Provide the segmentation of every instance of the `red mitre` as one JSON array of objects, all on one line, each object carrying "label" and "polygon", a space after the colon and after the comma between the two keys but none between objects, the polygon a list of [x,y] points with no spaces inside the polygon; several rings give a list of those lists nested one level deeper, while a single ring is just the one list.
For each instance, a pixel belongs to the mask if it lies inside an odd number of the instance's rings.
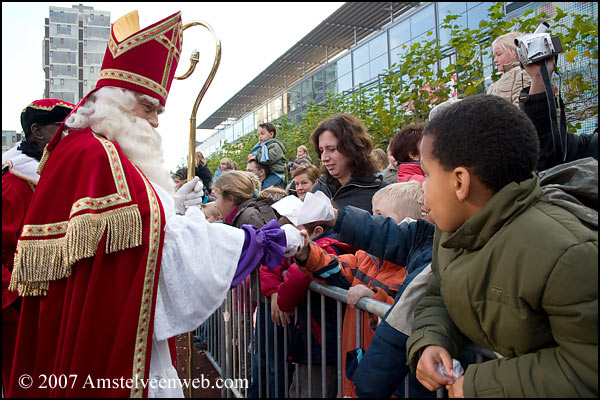
[{"label": "red mitre", "polygon": [[157,98],[164,107],[181,53],[183,33],[180,11],[142,30],[139,27],[139,19],[137,11],[133,11],[120,18],[112,25],[110,37],[97,84],[95,89],[105,86],[115,86],[139,92]]}]

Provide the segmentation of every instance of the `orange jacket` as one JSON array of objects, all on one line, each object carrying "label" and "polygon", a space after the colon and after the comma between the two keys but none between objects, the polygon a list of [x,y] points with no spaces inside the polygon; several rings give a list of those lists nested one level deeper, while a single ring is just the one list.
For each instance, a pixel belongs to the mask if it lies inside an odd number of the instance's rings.
[{"label": "orange jacket", "polygon": [[[377,258],[361,250],[353,254],[346,254],[338,256],[324,252],[320,247],[311,242],[309,256],[304,265],[298,264],[305,273],[313,279],[325,284],[336,286],[346,289],[359,285],[364,285],[375,292],[373,299],[393,305],[395,296],[405,277],[406,272],[404,267]],[[360,347],[364,353],[369,346],[378,323],[378,317],[370,313],[361,311],[360,345],[356,341],[356,309],[352,307],[346,307],[342,333],[342,395],[356,397],[353,384],[346,376],[346,353]]]}]

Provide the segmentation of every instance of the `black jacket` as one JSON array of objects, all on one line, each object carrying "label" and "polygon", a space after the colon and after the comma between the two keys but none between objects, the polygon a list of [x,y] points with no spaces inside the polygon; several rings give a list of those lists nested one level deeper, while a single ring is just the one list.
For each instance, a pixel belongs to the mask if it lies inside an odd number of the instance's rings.
[{"label": "black jacket", "polygon": [[[592,134],[584,134],[580,135],[567,133],[567,151],[566,160],[562,160],[561,155],[555,155],[551,129],[551,123],[546,93],[542,92],[537,94],[529,95],[526,100],[520,99],[520,107],[529,117],[533,123],[536,129],[540,143],[540,152],[537,167],[537,171],[542,171],[557,165],[568,162],[587,157],[592,157],[598,160],[598,137],[597,130]],[[522,89],[522,93],[529,93],[529,87]]]},{"label": "black jacket", "polygon": [[198,177],[203,180],[204,186],[207,190],[208,193],[210,193],[212,188],[212,174],[207,166],[202,165],[201,167],[200,165],[195,167],[195,176],[199,176]]},{"label": "black jacket", "polygon": [[323,178],[318,179],[317,183],[313,187],[312,192],[321,191],[325,193],[337,206],[340,211],[346,206],[350,205],[367,211],[372,212],[372,205],[371,200],[374,194],[380,189],[387,185],[384,181],[381,173],[367,177],[357,177],[353,176],[346,184],[340,187],[338,183],[331,183],[327,184]]}]

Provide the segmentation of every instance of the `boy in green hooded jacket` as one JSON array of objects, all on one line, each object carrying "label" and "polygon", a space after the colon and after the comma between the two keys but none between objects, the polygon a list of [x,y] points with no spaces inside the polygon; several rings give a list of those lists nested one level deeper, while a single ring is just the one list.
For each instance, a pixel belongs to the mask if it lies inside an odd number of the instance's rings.
[{"label": "boy in green hooded jacket", "polygon": [[[437,225],[434,241],[431,278],[426,294],[417,306],[412,333],[407,344],[409,365],[421,383],[431,391],[445,386],[450,397],[598,397],[598,264],[597,229],[590,229],[566,209],[542,200],[542,191],[535,169],[538,157],[539,145],[535,129],[527,116],[506,100],[490,95],[469,96],[434,117],[426,127],[421,145],[421,162],[425,177],[423,186],[426,202]],[[500,358],[469,366],[462,377],[452,376],[452,361],[469,340],[495,351]],[[437,372],[439,364],[443,365],[449,378]]]}]

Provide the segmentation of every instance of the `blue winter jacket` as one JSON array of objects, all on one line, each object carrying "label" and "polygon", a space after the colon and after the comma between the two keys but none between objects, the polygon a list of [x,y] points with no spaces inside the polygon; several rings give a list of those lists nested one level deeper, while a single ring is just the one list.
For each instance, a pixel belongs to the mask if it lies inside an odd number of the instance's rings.
[{"label": "blue winter jacket", "polygon": [[[340,212],[335,228],[339,233],[338,239],[376,256],[400,265],[405,265],[407,274],[403,284],[399,290],[394,304],[377,328],[370,346],[354,370],[350,367],[347,373],[354,383],[356,394],[360,397],[371,397],[376,398],[389,397],[395,392],[404,398],[404,379],[410,371],[406,361],[406,343],[412,327],[413,312],[417,302],[425,291],[428,278],[431,271],[430,267],[432,255],[433,236],[435,229],[434,225],[424,220],[397,223],[391,218],[371,214],[363,210],[348,205]],[[410,397],[435,397],[435,393],[427,390],[410,374]]]},{"label": "blue winter jacket", "polygon": [[361,249],[374,256],[406,267],[407,274],[431,262],[434,228],[433,224],[421,219],[409,223],[405,222],[398,224],[391,218],[378,215],[373,215],[362,209],[347,205],[339,214],[334,228],[338,235],[339,240],[356,248]]}]

